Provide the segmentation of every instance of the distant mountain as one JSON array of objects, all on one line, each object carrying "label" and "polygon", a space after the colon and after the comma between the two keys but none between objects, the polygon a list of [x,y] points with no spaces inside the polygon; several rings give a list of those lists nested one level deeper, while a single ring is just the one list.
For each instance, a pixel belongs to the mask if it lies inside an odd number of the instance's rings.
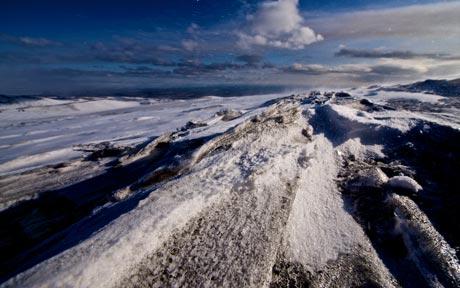
[{"label": "distant mountain", "polygon": [[40,96],[28,95],[19,95],[15,96],[5,95],[0,95],[0,104],[13,104],[22,102],[27,101],[39,100],[41,98]]},{"label": "distant mountain", "polygon": [[459,79],[449,80],[434,80],[430,79],[423,81],[410,84],[393,86],[394,87],[385,88],[382,90],[391,91],[421,92],[423,93],[434,94],[449,97],[460,97],[460,77]]},{"label": "distant mountain", "polygon": [[105,97],[109,96],[118,97],[139,97],[165,99],[193,99],[208,96],[233,97],[255,95],[281,93],[298,89],[305,89],[305,87],[288,87],[280,85],[215,85],[213,86],[170,87],[168,88],[140,88],[136,89],[132,88],[120,89],[105,89],[81,91],[59,95],[46,93],[39,95],[4,95],[0,94],[0,104],[10,104],[19,102],[44,98],[63,99],[87,97]]}]

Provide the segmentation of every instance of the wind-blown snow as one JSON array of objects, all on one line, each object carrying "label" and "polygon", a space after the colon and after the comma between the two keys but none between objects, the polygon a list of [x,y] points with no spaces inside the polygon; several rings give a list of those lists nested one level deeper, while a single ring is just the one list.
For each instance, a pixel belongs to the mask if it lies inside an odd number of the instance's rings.
[{"label": "wind-blown snow", "polygon": [[[223,153],[204,159],[194,167],[191,173],[169,183],[153,193],[139,204],[137,208],[121,217],[100,231],[90,239],[64,253],[45,262],[28,271],[23,284],[45,285],[50,282],[57,286],[104,287],[116,284],[148,255],[155,252],[173,231],[183,228],[186,223],[205,211],[220,203],[231,205],[235,193],[242,193],[255,196],[236,204],[241,206],[234,206],[242,212],[235,214],[226,214],[215,220],[222,226],[239,233],[246,233],[256,238],[262,233],[268,233],[270,246],[260,248],[267,249],[277,244],[281,236],[277,229],[270,230],[271,225],[282,225],[270,214],[279,210],[283,198],[292,196],[290,189],[286,190],[286,185],[294,185],[301,163],[298,158],[302,152],[305,141],[301,133],[302,126],[307,124],[299,116],[294,107],[287,107],[298,115],[292,119],[292,124],[277,128],[275,124],[266,124],[274,127],[263,128],[263,133],[256,128],[247,128],[253,125],[250,121],[242,124],[235,132],[237,137],[238,133],[247,129],[255,129],[252,134],[244,135],[232,143],[231,153]],[[267,270],[261,270],[260,279],[270,280],[269,266],[276,255],[269,253],[270,249],[265,251],[268,258],[254,264],[248,257],[246,265],[267,265]],[[244,217],[240,223],[237,218],[245,215],[243,211],[249,208],[254,220],[254,229],[248,229],[248,224]],[[222,244],[227,254],[231,253],[233,232]],[[239,263],[230,263],[228,269],[240,269]],[[234,252],[237,256],[241,251],[236,247]],[[213,145],[218,139],[208,144]],[[41,272],[47,270],[46,275]]]},{"label": "wind-blown snow", "polygon": [[313,271],[322,267],[330,260],[336,260],[340,253],[350,253],[357,245],[365,242],[364,234],[361,228],[343,208],[344,204],[335,182],[335,176],[338,172],[338,163],[337,154],[329,141],[320,134],[314,141],[306,146],[304,153],[307,168],[301,171],[299,182],[300,187],[293,205],[291,217],[287,225],[287,234],[288,244],[287,257],[290,261],[301,263]]},{"label": "wind-blown snow", "polygon": [[[398,187],[420,190],[421,186],[411,178],[404,176],[389,177],[374,163],[386,157],[384,147],[390,137],[400,137],[421,123],[441,123],[457,129],[460,123],[447,121],[438,115],[426,111],[413,112],[383,107],[372,111],[367,104],[355,99],[347,101],[323,94],[310,97],[301,95],[266,102],[282,95],[265,95],[229,98],[209,97],[199,99],[162,101],[149,99],[127,101],[109,100],[70,101],[46,100],[2,108],[4,134],[0,138],[0,174],[6,174],[67,160],[80,154],[72,149],[72,145],[106,141],[119,145],[135,145],[150,138],[133,154],[126,154],[117,159],[118,169],[154,155],[160,143],[170,145],[199,139],[203,142],[186,153],[171,156],[178,167],[171,175],[151,184],[149,180],[170,162],[139,176],[138,182],[118,190],[126,193],[104,207],[116,207],[137,193],[147,196],[131,209],[70,248],[38,264],[4,283],[4,287],[82,287],[189,286],[216,286],[253,287],[268,286],[273,280],[275,266],[281,262],[302,267],[318,287],[334,278],[323,280],[321,275],[331,273],[337,277],[358,267],[358,276],[346,283],[359,283],[368,274],[385,288],[398,285],[368,236],[366,229],[357,219],[344,199],[338,177],[348,164],[365,167],[354,174],[361,181],[358,188],[364,187],[376,195],[388,193],[382,189]],[[458,262],[453,253],[448,260],[455,264],[447,267],[458,267]],[[234,109],[227,119],[224,109]],[[16,113],[27,113],[23,121]],[[418,210],[419,219],[425,219],[423,212]]]},{"label": "wind-blown snow", "polygon": [[352,92],[354,96],[359,97],[370,99],[376,103],[385,104],[388,100],[399,99],[404,99],[415,100],[423,102],[432,103],[437,103],[441,100],[447,98],[442,96],[432,94],[420,93],[416,92],[386,91],[382,90],[370,92],[366,89],[359,89]]},{"label": "wind-blown snow", "polygon": [[[282,96],[277,94],[239,97],[209,97],[187,100],[156,100],[134,99],[122,101],[113,99],[76,100],[64,100],[46,99],[18,104],[0,106],[0,174],[22,171],[26,169],[48,164],[58,163],[73,158],[81,153],[69,151],[67,158],[60,152],[64,149],[71,149],[72,145],[108,141],[122,145],[132,145],[144,141],[153,136],[157,136],[184,126],[190,120],[210,122],[221,119],[212,115],[224,108],[231,108],[237,110],[254,109],[264,102]],[[225,131],[229,127],[234,126],[238,121],[227,123],[222,123],[222,128],[215,124],[208,134]]]}]

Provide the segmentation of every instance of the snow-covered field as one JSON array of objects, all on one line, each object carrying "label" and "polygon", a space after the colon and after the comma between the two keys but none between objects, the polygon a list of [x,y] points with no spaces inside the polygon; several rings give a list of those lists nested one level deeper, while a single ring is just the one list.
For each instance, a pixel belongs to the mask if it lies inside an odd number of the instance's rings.
[{"label": "snow-covered field", "polygon": [[238,97],[207,97],[190,100],[120,99],[115,98],[63,100],[51,99],[1,106],[0,167],[1,227],[5,260],[1,260],[3,287],[288,287],[353,287],[369,285],[373,287],[455,287],[460,285],[460,266],[458,261],[459,225],[446,221],[459,215],[458,183],[453,179],[459,165],[460,113],[445,97],[416,93],[377,91],[363,88],[335,94],[327,91],[294,95],[262,95]]},{"label": "snow-covered field", "polygon": [[104,99],[90,99],[62,100],[47,99],[0,106],[0,175],[64,161],[82,155],[72,147],[75,145],[108,141],[117,144],[124,145],[140,143],[152,137],[157,136],[184,126],[187,121],[212,121],[214,114],[225,108],[241,110],[247,109],[252,110],[263,102],[282,96],[274,94],[268,95],[224,98],[211,96],[193,100],[175,100],[133,99],[122,101],[114,98]]}]

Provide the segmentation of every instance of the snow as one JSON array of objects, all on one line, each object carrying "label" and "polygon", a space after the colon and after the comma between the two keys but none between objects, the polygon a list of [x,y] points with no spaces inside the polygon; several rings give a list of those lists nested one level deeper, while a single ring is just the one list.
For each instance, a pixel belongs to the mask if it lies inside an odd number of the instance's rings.
[{"label": "snow", "polygon": [[[112,98],[87,100],[83,99],[64,100],[46,99],[1,106],[0,120],[0,175],[15,172],[72,159],[80,152],[69,151],[67,159],[61,151],[75,145],[108,141],[122,145],[135,145],[148,139],[180,128],[189,120],[210,122],[216,124],[221,120],[212,115],[223,109],[261,111],[257,107],[266,101],[286,95],[274,94],[239,97],[210,97],[188,100],[148,100],[149,105],[141,105],[146,99],[117,100]],[[222,132],[247,118],[246,117],[213,126],[212,130],[202,129],[197,138],[215,133]],[[43,161],[32,160],[28,168],[27,161],[42,157]],[[16,160],[21,157],[24,161],[19,164]],[[49,155],[61,155],[53,158]]]},{"label": "snow", "polygon": [[347,105],[329,104],[330,108],[335,111],[341,116],[348,119],[364,124],[372,124],[380,126],[390,127],[398,130],[402,132],[407,132],[412,127],[411,114],[407,114],[407,112],[395,111],[373,112],[372,114],[361,111],[356,108]]},{"label": "snow", "polygon": [[360,138],[353,138],[349,139],[338,147],[338,151],[342,154],[349,155],[353,155],[359,158],[383,158],[386,156],[383,152],[383,145],[377,144],[370,144],[366,145],[362,144]]},{"label": "snow", "polygon": [[[170,100],[140,99],[120,100],[115,98],[58,100],[47,98],[40,100],[2,106],[0,116],[0,174],[18,171],[10,162],[20,157],[30,157],[37,158],[41,155],[50,161],[40,161],[40,165],[53,164],[67,159],[63,157],[56,158],[50,157],[50,153],[58,154],[63,149],[68,149],[75,145],[108,141],[122,145],[134,145],[148,139],[182,127],[188,121],[206,122],[210,127],[195,129],[189,138],[198,137],[220,133],[242,121],[259,113],[264,108],[259,106],[266,101],[284,96],[284,94],[271,94],[224,98],[213,96],[188,100]],[[353,106],[330,104],[331,108],[344,117],[361,123],[392,127],[404,132],[411,128],[415,119],[420,119],[454,127],[460,129],[458,113],[421,113],[405,111],[387,111],[367,113]],[[444,97],[417,93],[389,92],[379,91],[377,96],[368,96],[371,101],[383,101],[395,97],[400,97],[434,102]],[[226,110],[243,112],[242,117],[223,119],[218,113]],[[364,95],[366,90],[353,90],[352,95]],[[27,170],[25,162],[19,166],[22,171]],[[68,159],[74,158],[76,153],[69,153]],[[29,168],[38,167],[32,160]]]},{"label": "snow", "polygon": [[364,233],[361,228],[343,208],[344,204],[335,182],[335,177],[338,171],[338,160],[332,144],[323,136],[319,135],[306,148],[306,156],[310,158],[307,169],[301,171],[299,189],[292,209],[292,213],[287,226],[287,259],[293,262],[301,263],[312,272],[322,268],[330,260],[336,260],[341,253],[350,253],[358,244],[365,243]]},{"label": "snow", "polygon": [[460,130],[460,117],[457,109],[452,109],[451,113],[446,114],[442,113],[420,112],[415,112],[404,110],[395,110],[375,111],[371,113],[368,113],[350,105],[327,104],[329,107],[343,117],[363,124],[372,124],[384,127],[394,128],[404,133],[410,130],[416,122],[421,120],[435,123],[440,125],[447,126]]},{"label": "snow", "polygon": [[[439,271],[444,273],[444,277],[448,278],[453,287],[457,287],[460,280],[460,264],[455,251],[446,241],[442,235],[435,229],[427,215],[423,213],[415,202],[408,197],[392,194],[388,200],[395,208],[395,219],[397,223],[396,230],[401,234],[408,250],[408,256],[413,259],[413,262],[421,272],[421,274],[432,287],[446,287],[440,282]],[[435,267],[439,273],[434,273],[431,267]],[[426,254],[420,253],[420,246]],[[430,258],[425,256],[430,254]]]},{"label": "snow", "polygon": [[0,175],[4,175],[14,173],[19,173],[31,169],[40,167],[50,163],[59,163],[68,160],[77,158],[82,154],[70,148],[64,148],[42,153],[33,155],[19,157],[13,160],[8,161],[4,163],[0,164]]},{"label": "snow", "polygon": [[423,187],[418,184],[415,180],[407,176],[393,176],[395,177],[391,177],[387,183],[387,185],[391,188],[397,189],[401,189],[405,190],[409,192],[415,193],[423,189]]},{"label": "snow", "polygon": [[[321,134],[310,140],[300,132],[309,125],[296,107],[288,104],[271,109],[258,118],[271,117],[276,120],[277,113],[283,112],[282,124],[246,121],[232,130],[233,136],[223,135],[206,144],[194,154],[195,164],[191,172],[166,184],[152,193],[134,209],[118,218],[89,239],[59,255],[44,262],[27,271],[20,279],[22,284],[46,285],[52,283],[58,286],[75,285],[81,287],[103,287],[112,286],[123,281],[124,275],[134,274],[138,265],[153,265],[145,262],[146,257],[159,249],[175,231],[183,229],[200,214],[205,214],[210,223],[217,223],[230,233],[215,247],[204,255],[218,255],[223,248],[231,263],[221,265],[228,270],[237,270],[243,265],[248,268],[267,267],[254,277],[267,284],[271,276],[270,268],[276,256],[275,248],[283,238],[287,260],[301,263],[311,271],[321,270],[329,261],[337,259],[341,254],[350,253],[358,247],[370,247],[360,226],[344,208],[344,204],[335,182],[340,160],[331,142]],[[258,251],[255,256],[244,258],[238,257],[242,263],[235,262],[229,255],[239,255],[247,250],[238,250],[245,245],[238,237],[243,232],[248,245]],[[231,149],[202,159],[203,154],[219,145],[226,144],[231,139]],[[288,207],[275,199],[285,198],[293,201],[291,210],[284,210]],[[287,220],[286,228],[282,229],[283,218]],[[233,241],[240,241],[239,245],[233,246]],[[264,241],[255,240],[264,235]]]},{"label": "snow", "polygon": [[[360,88],[362,89],[357,89],[349,92],[354,96],[358,98],[365,98],[370,100],[375,103],[386,104],[389,100],[400,99],[415,100],[434,104],[439,102],[441,100],[447,98],[442,96],[431,94],[422,93],[414,92],[392,91],[387,91],[381,90],[375,91],[371,91],[365,88]],[[374,92],[371,94],[369,93]]]},{"label": "snow", "polygon": [[[169,183],[152,193],[133,210],[117,219],[86,241],[63,253],[42,263],[27,271],[22,284],[26,286],[31,285],[45,286],[50,283],[56,286],[103,287],[115,285],[149,254],[159,249],[164,241],[175,231],[181,228],[200,213],[212,209],[223,211],[219,206],[212,208],[220,202],[232,206],[232,193],[243,193],[240,204],[238,200],[235,214],[223,214],[220,219],[214,219],[223,227],[229,225],[228,229],[236,234],[245,232],[258,238],[259,234],[255,228],[246,230],[248,224],[245,216],[239,222],[238,217],[244,216],[241,211],[254,215],[252,219],[262,221],[254,223],[254,227],[270,227],[282,224],[276,217],[272,217],[270,213],[277,213],[281,209],[273,199],[289,196],[286,185],[296,179],[298,168],[298,157],[304,143],[300,131],[305,122],[301,120],[296,120],[290,129],[268,129],[263,133],[243,134],[241,138],[233,142],[231,153],[221,153],[204,159],[195,165],[191,173]],[[240,254],[241,250],[231,250],[230,239],[223,239],[222,248],[229,254],[233,253]],[[278,229],[268,235],[273,245],[278,245],[280,236]],[[228,139],[224,136],[208,144],[204,150]],[[252,128],[248,121],[235,131],[236,135],[241,131]],[[230,262],[228,269],[238,269],[242,266]],[[262,275],[266,280],[269,275],[262,271]],[[276,256],[269,253],[259,253],[263,255]],[[244,195],[252,196],[245,201]],[[251,257],[243,260],[251,261]],[[232,234],[228,237],[236,237]]]},{"label": "snow", "polygon": [[7,105],[2,106],[2,118],[10,121],[13,120],[19,121],[30,120],[45,119],[49,117],[54,117],[58,116],[67,117],[71,117],[77,115],[88,114],[140,106],[139,101],[126,101],[107,98],[101,99],[88,100],[79,98],[71,100],[60,100],[44,98],[40,100],[23,102],[23,103]]},{"label": "snow", "polygon": [[[325,104],[303,103],[299,99],[283,100],[266,108],[264,102],[286,95],[265,95],[221,98],[213,96],[189,100],[147,100],[124,101],[111,99],[97,100],[58,100],[48,99],[3,107],[0,142],[0,176],[71,159],[82,155],[72,149],[73,145],[105,141],[121,145],[134,145],[159,136],[136,155],[119,159],[124,166],[148,155],[160,140],[180,141],[206,137],[210,139],[194,151],[188,162],[187,171],[169,181],[134,192],[147,195],[133,209],[117,218],[80,243],[10,279],[5,286],[106,287],[136,285],[140,279],[147,281],[145,267],[150,275],[158,275],[166,271],[178,272],[187,265],[191,253],[209,265],[216,262],[215,268],[196,273],[205,279],[216,277],[224,284],[232,283],[228,277],[241,274],[242,268],[252,274],[246,286],[262,286],[270,284],[273,264],[281,254],[290,263],[299,263],[311,273],[316,273],[341,256],[364,250],[375,258],[379,258],[362,228],[348,211],[337,183],[338,174],[346,157],[353,156],[359,160],[385,157],[383,146],[387,130],[380,133],[383,127],[404,134],[420,121],[449,122],[433,114],[386,110],[369,113],[361,110],[356,101],[337,103],[330,99]],[[396,176],[389,179],[379,167],[358,172],[359,185],[374,187],[385,185],[417,192],[423,188],[414,180],[406,176]],[[130,201],[131,191],[120,189],[117,195],[119,201]],[[328,123],[313,123],[314,113],[326,113]],[[178,132],[188,121],[207,125]],[[363,138],[371,133],[379,138],[376,144]],[[225,119],[220,111],[240,111]],[[342,141],[329,137],[330,133],[344,134]],[[175,283],[178,287],[190,280],[182,277]],[[168,255],[168,248],[176,252],[168,259],[158,255]],[[460,127],[460,123],[450,122],[449,127]],[[388,93],[376,99],[384,100],[390,97]],[[113,207],[119,203],[109,203],[104,208]],[[434,96],[425,101],[435,101]],[[375,260],[385,270],[384,264]]]}]

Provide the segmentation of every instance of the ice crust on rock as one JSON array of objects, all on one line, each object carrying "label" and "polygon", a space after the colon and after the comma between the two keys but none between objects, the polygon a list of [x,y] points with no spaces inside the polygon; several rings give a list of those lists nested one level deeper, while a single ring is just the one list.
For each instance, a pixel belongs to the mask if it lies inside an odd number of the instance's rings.
[{"label": "ice crust on rock", "polygon": [[378,188],[382,187],[385,183],[387,183],[389,179],[385,173],[378,167],[369,167],[371,168],[364,169],[359,171],[357,177],[351,182],[351,186],[357,188],[365,187]]},{"label": "ice crust on rock", "polygon": [[404,190],[412,193],[416,193],[423,189],[423,187],[418,184],[415,180],[407,176],[393,176],[388,180],[387,185],[389,187],[393,189],[395,189]]},{"label": "ice crust on rock", "polygon": [[221,116],[222,121],[230,121],[235,119],[241,116],[243,113],[234,109],[223,109],[216,113],[216,115]]}]

